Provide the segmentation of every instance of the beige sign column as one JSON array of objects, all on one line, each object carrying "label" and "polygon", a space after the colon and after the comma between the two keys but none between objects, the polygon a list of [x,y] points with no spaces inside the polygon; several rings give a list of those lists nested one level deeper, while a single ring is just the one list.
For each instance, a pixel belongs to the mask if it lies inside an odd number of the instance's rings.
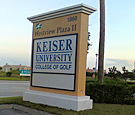
[{"label": "beige sign column", "polygon": [[[33,24],[33,32],[32,55],[31,68],[32,66],[31,73],[31,79],[30,90],[25,92],[24,95],[24,100],[28,100],[33,102],[32,99],[26,98],[30,95],[31,91],[38,91],[51,94],[51,93],[55,94],[59,94],[62,96],[67,96],[65,95],[80,97],[84,96],[84,98],[86,98],[85,93],[86,71],[86,61],[87,51],[88,29],[88,21],[89,15],[95,11],[97,10],[93,8],[82,4],[78,4],[80,5],[77,5],[46,13],[34,16],[28,18]],[[86,107],[84,108],[74,109],[73,107],[69,109],[78,110],[76,111],[81,110],[87,109]],[[62,108],[67,108],[68,110],[67,106]]]}]

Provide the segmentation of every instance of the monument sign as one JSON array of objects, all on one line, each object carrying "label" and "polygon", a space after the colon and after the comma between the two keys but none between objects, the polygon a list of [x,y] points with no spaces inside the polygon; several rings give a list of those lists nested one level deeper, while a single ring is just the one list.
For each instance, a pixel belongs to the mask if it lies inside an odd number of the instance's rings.
[{"label": "monument sign", "polygon": [[80,4],[74,6],[68,7],[50,12],[49,12],[34,16],[28,18],[33,24],[32,52],[31,69],[31,76],[30,89],[24,92],[23,100],[54,106],[61,107],[61,108],[70,109],[78,111],[88,109],[92,109],[92,101],[89,96],[85,96],[86,69],[87,42],[88,38],[88,19],[90,14],[97,10],[84,4]]}]

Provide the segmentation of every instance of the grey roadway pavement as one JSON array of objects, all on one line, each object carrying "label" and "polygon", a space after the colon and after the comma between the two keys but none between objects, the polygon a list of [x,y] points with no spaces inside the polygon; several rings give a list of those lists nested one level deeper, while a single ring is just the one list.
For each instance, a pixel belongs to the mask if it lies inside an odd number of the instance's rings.
[{"label": "grey roadway pavement", "polygon": [[23,96],[23,92],[27,89],[29,89],[29,86],[30,82],[28,81],[12,81],[0,80],[0,97],[8,97],[19,96]]},{"label": "grey roadway pavement", "polygon": [[[30,82],[28,81],[10,81],[0,80],[0,97],[8,97],[19,96],[23,96],[23,92],[27,89],[29,89]],[[0,105],[0,115],[53,115],[53,114],[45,112],[40,111],[33,109],[25,107],[18,105]]]}]

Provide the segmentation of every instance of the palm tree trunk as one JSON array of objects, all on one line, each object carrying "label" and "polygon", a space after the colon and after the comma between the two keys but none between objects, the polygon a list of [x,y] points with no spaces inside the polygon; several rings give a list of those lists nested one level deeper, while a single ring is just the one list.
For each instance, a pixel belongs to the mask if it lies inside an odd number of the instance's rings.
[{"label": "palm tree trunk", "polygon": [[104,72],[103,74],[104,70],[104,50],[105,36],[105,0],[100,0],[100,33],[99,46],[99,50],[98,65],[98,81],[99,83],[103,83]]}]

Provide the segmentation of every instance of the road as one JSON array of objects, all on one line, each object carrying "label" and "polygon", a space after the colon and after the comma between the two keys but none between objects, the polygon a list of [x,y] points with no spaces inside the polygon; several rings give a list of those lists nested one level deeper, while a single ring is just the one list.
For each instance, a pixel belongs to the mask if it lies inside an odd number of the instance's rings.
[{"label": "road", "polygon": [[[8,97],[19,96],[23,96],[23,92],[27,89],[29,89],[29,86],[30,82],[28,81],[10,81],[0,80],[0,97]],[[25,107],[21,106],[23,107],[17,107],[22,105],[11,105],[14,107],[10,107],[10,104],[6,104],[8,105],[0,105],[0,115],[40,115],[38,114],[43,115],[53,115],[53,114],[37,110]]]},{"label": "road", "polygon": [[30,82],[28,81],[10,81],[0,80],[0,97],[8,97],[19,96],[23,96],[23,92],[27,89],[29,89],[29,86]]}]

